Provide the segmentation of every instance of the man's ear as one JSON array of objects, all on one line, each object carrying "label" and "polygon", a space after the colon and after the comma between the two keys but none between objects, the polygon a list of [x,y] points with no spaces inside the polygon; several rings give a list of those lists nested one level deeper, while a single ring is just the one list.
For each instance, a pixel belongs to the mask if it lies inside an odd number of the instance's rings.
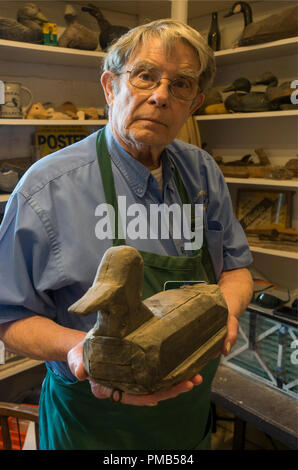
[{"label": "man's ear", "polygon": [[193,101],[191,105],[190,111],[189,114],[190,116],[198,109],[203,105],[205,99],[205,95],[203,93],[199,93]]},{"label": "man's ear", "polygon": [[112,104],[114,96],[113,83],[114,74],[113,73],[109,71],[105,71],[101,76],[101,82],[104,92],[107,103],[110,106]]}]

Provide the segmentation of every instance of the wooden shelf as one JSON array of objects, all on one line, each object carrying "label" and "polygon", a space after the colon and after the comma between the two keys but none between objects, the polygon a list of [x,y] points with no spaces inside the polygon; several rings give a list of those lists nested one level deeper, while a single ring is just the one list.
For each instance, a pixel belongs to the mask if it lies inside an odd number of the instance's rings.
[{"label": "wooden shelf", "polygon": [[246,119],[265,118],[298,117],[298,110],[294,109],[295,110],[275,111],[260,112],[248,113],[231,113],[225,114],[203,115],[196,115],[194,116],[197,121],[222,120],[233,119]]},{"label": "wooden shelf", "polygon": [[88,51],[66,48],[19,42],[0,39],[0,52],[1,60],[17,62],[37,63],[51,65],[55,64],[58,65],[88,67],[97,67],[106,54],[100,51]]},{"label": "wooden shelf", "polygon": [[289,188],[293,188],[297,189],[298,187],[298,179],[286,180],[277,180],[261,178],[241,178],[225,177],[225,181],[230,184],[256,185],[263,186],[284,187]]},{"label": "wooden shelf", "polygon": [[267,254],[267,255],[280,257],[294,259],[298,260],[298,252],[294,252],[290,251],[282,250],[267,248],[259,247],[252,245],[250,245],[250,250],[253,252]]},{"label": "wooden shelf", "polygon": [[217,66],[233,65],[245,62],[255,61],[274,58],[296,54],[298,49],[298,37],[292,37],[286,39],[255,45],[254,46],[238,47],[215,52]]},{"label": "wooden shelf", "polygon": [[14,119],[0,119],[0,125],[10,125],[17,126],[15,125],[24,126],[95,126],[101,126],[107,123],[107,119],[95,120],[44,120]]},{"label": "wooden shelf", "polygon": [[27,358],[22,358],[14,362],[9,363],[2,365],[0,365],[0,381],[7,378],[11,376],[22,372],[37,366],[43,363],[43,361],[35,360]]}]

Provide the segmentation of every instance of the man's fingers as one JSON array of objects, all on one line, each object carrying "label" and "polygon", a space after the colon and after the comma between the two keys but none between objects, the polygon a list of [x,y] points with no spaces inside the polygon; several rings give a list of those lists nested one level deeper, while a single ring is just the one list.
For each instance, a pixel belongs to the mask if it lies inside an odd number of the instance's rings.
[{"label": "man's fingers", "polygon": [[[197,374],[191,379],[187,381],[184,381],[174,386],[169,389],[156,392],[152,394],[144,395],[138,395],[126,393],[125,392],[122,394],[121,403],[124,404],[138,406],[156,406],[160,400],[161,401],[175,397],[182,393],[189,391],[195,386],[201,384],[203,380],[201,376]],[[108,387],[98,384],[89,378],[89,381],[92,393],[98,398],[107,398],[111,397],[112,389]]]}]

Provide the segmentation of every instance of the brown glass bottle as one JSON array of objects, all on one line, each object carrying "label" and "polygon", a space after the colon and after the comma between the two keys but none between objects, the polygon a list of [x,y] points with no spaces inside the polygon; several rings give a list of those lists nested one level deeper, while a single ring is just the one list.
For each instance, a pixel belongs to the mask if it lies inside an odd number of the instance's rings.
[{"label": "brown glass bottle", "polygon": [[208,35],[208,45],[215,51],[221,50],[220,49],[220,39],[221,39],[218,25],[217,12],[213,12],[212,15],[212,19],[209,32]]}]

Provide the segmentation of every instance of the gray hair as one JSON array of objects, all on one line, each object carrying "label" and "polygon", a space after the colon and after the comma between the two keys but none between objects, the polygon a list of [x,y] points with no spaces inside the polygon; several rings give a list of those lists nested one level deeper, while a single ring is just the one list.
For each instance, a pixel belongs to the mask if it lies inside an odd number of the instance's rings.
[{"label": "gray hair", "polygon": [[124,66],[139,46],[144,44],[154,37],[160,38],[164,47],[167,52],[175,49],[175,40],[181,40],[192,47],[196,52],[199,58],[200,65],[199,78],[199,87],[201,92],[205,92],[211,85],[214,77],[216,68],[213,52],[199,32],[186,24],[176,20],[170,19],[160,19],[134,28],[124,35],[109,47],[103,66],[104,71],[108,70],[116,74],[120,72]]}]

